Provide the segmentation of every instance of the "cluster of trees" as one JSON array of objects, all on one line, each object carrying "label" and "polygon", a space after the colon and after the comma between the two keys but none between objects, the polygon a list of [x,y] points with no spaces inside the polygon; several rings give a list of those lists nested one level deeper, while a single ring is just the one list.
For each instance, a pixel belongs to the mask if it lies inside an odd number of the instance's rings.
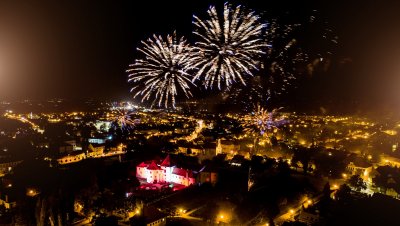
[{"label": "cluster of trees", "polygon": [[[21,222],[26,225],[70,225],[73,221],[76,215],[74,206],[77,202],[83,207],[81,214],[88,216],[99,210],[110,211],[125,207],[125,194],[139,185],[136,177],[129,175],[129,164],[115,164],[107,165],[103,162],[98,160],[90,160],[77,163],[70,168],[64,169],[49,167],[47,163],[39,160],[31,160],[23,163],[16,167],[14,173],[5,178],[13,183],[9,191],[14,191],[17,198],[17,208],[15,211],[15,217]],[[29,188],[35,191],[34,195],[29,195]]]},{"label": "cluster of trees", "polygon": [[299,199],[300,196],[306,193],[315,193],[316,189],[306,177],[297,175],[292,175],[291,172],[290,167],[286,161],[259,157],[254,155],[250,163],[251,170],[250,171],[254,184],[239,204],[236,210],[239,219],[248,219],[253,213],[259,213],[266,218],[269,219],[270,225],[273,225],[273,220],[278,216],[281,211],[281,207],[286,205]]},{"label": "cluster of trees", "polygon": [[325,210],[323,215],[325,224],[324,225],[388,225],[398,225],[398,213],[400,210],[400,205],[399,201],[384,195],[377,193],[371,196],[366,195],[353,191],[348,185],[344,184],[335,192],[335,200],[331,200],[329,204]]},{"label": "cluster of trees", "polygon": [[383,190],[384,193],[388,189],[393,189],[398,193],[400,194],[400,169],[395,167],[387,166],[381,166],[376,169],[377,174],[373,179],[373,181],[375,185]]},{"label": "cluster of trees", "polygon": [[291,165],[297,169],[300,165],[305,174],[313,171],[312,164],[313,162],[315,165],[315,170],[314,174],[334,178],[340,178],[345,170],[346,166],[345,160],[348,153],[344,151],[332,149],[326,149],[321,147],[313,146],[309,148],[301,146],[296,146],[293,150],[293,156],[291,161]]},{"label": "cluster of trees", "polygon": [[347,182],[348,182],[348,183],[351,187],[357,191],[365,190],[367,187],[367,185],[365,181],[358,175],[354,175],[350,177]]}]

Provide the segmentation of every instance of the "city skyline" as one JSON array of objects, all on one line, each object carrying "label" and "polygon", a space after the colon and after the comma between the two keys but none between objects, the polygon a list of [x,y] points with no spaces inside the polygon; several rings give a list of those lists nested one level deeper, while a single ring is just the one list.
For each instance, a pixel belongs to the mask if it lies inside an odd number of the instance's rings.
[{"label": "city skyline", "polygon": [[0,225],[67,226],[213,226],[218,225],[241,226],[257,225],[272,226],[399,225],[400,199],[400,68],[400,4],[389,1],[356,1],[278,0],[116,1],[106,0],[96,1],[0,0]]},{"label": "city skyline", "polygon": [[[192,15],[202,15],[211,3],[222,8],[223,1],[213,1],[190,4],[177,2],[163,3],[113,3],[106,1],[93,5],[89,3],[65,3],[61,5],[44,2],[6,2],[2,3],[2,20],[0,28],[4,35],[0,41],[2,65],[0,72],[1,83],[0,100],[62,98],[79,100],[92,98],[99,99],[131,100],[133,95],[129,93],[130,85],[125,71],[136,57],[136,49],[142,41],[154,34],[165,35],[174,31],[191,39]],[[394,14],[397,4],[365,2],[360,7],[354,2],[328,2],[324,3],[310,2],[300,2],[296,4],[248,1],[243,5],[264,15],[273,16],[281,16],[288,12],[288,18],[294,21],[301,21],[310,16],[313,10],[317,10],[319,16],[331,26],[339,38],[339,43],[333,56],[331,66],[327,72],[316,73],[311,76],[300,76],[293,86],[288,87],[287,92],[274,102],[285,107],[300,105],[297,109],[305,108],[314,110],[322,108],[340,112],[362,111],[397,110],[399,106],[396,96],[397,70],[395,66],[398,54],[395,40],[399,34],[395,28],[398,23]],[[232,5],[241,2],[232,0]],[[306,38],[313,36],[305,33]]]}]

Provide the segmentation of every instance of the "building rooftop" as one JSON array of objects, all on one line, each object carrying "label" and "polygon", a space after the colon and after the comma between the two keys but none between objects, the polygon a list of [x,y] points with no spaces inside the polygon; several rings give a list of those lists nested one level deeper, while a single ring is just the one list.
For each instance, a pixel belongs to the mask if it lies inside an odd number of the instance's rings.
[{"label": "building rooftop", "polygon": [[143,162],[141,163],[136,167],[146,167],[149,165],[144,162]]},{"label": "building rooftop", "polygon": [[193,178],[193,174],[192,171],[179,168],[174,168],[172,173],[180,176],[186,177],[187,174],[189,176],[187,177]]},{"label": "building rooftop", "polygon": [[161,168],[158,166],[157,165],[153,160],[151,163],[147,168],[149,170],[158,170]]},{"label": "building rooftop", "polygon": [[161,164],[161,166],[170,167],[171,166],[170,155],[167,155],[167,156],[163,161]]}]

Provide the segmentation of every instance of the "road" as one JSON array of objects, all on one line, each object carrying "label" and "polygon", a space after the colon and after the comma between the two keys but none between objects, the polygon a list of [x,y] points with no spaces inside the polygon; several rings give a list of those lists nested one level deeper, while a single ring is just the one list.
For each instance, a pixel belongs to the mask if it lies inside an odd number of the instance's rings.
[{"label": "road", "polygon": [[204,207],[206,206],[205,205],[198,207],[189,211],[182,213],[179,215],[175,217],[178,217],[190,220],[196,220],[203,221],[203,218],[195,217],[190,216],[190,215],[199,210],[203,208]]},{"label": "road", "polygon": [[274,221],[276,225],[280,225],[289,220],[294,220],[294,218],[302,209],[303,205],[308,204],[315,203],[319,202],[323,195],[322,194],[318,196],[311,199],[307,199],[294,206],[290,207],[289,205],[286,209],[282,214],[277,217],[276,217]]},{"label": "road", "polygon": [[[304,204],[315,203],[319,202],[322,196],[322,194],[318,196],[311,199],[304,199],[296,205],[292,205],[288,206],[283,210],[281,215],[277,216],[274,220],[275,225],[281,225],[286,221],[290,220],[294,220],[294,217],[301,211]],[[245,225],[247,226],[254,225],[255,222],[260,222],[262,217],[263,217],[263,211],[260,211],[256,216],[244,224]]]},{"label": "road", "polygon": [[42,133],[45,131],[39,127],[39,126],[34,123],[30,121],[25,117],[17,114],[7,113],[5,113],[4,116],[9,119],[13,120],[17,120],[23,123],[28,124],[32,127],[33,130],[37,132]]}]

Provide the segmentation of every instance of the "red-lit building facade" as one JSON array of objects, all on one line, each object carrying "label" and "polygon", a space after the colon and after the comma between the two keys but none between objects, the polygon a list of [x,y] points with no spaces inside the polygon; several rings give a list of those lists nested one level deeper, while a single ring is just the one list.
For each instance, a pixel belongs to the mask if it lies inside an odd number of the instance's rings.
[{"label": "red-lit building facade", "polygon": [[185,186],[188,186],[195,183],[195,179],[191,170],[181,169],[183,168],[178,168],[172,165],[168,155],[162,162],[161,164],[157,164],[154,160],[147,163],[143,162],[136,167],[136,177],[139,179],[146,180],[147,183],[155,183],[153,184],[162,183],[170,183],[177,184]]}]

